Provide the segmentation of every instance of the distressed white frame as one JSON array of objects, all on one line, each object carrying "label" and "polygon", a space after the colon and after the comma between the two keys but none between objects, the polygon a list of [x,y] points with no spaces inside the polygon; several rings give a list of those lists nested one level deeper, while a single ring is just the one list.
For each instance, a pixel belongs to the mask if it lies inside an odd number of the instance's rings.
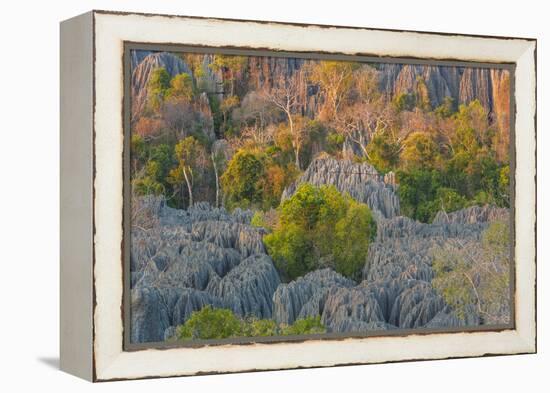
[{"label": "distressed white frame", "polygon": [[[192,374],[327,366],[358,363],[372,363],[403,360],[479,356],[490,354],[532,353],[536,351],[535,296],[536,261],[535,246],[536,195],[535,190],[535,112],[535,64],[536,42],[532,40],[475,37],[349,28],[339,28],[194,18],[94,12],[95,80],[95,107],[94,118],[95,140],[94,219],[95,223],[94,250],[95,255],[94,276],[95,301],[93,351],[96,380],[188,375]],[[400,57],[432,58],[486,62],[514,62],[517,66],[515,75],[516,115],[516,212],[516,265],[515,330],[433,334],[392,337],[354,338],[340,340],[313,340],[302,343],[235,345],[195,348],[152,349],[123,352],[123,322],[121,311],[123,292],[122,252],[123,174],[122,170],[123,130],[123,41],[148,43],[246,47],[292,51],[315,51]]]}]

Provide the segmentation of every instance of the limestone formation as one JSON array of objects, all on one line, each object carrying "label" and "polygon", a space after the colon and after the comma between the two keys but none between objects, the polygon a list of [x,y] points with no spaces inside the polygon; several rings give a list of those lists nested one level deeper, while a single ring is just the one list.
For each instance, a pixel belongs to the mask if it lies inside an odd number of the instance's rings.
[{"label": "limestone formation", "polygon": [[149,224],[147,228],[137,227],[132,228],[132,243],[130,263],[131,279],[131,338],[133,342],[161,341],[174,333],[174,327],[183,323],[190,317],[193,311],[198,311],[206,305],[227,308],[242,316],[250,315],[259,318],[270,318],[272,313],[272,296],[281,280],[269,256],[265,254],[261,229],[250,226],[251,212],[236,209],[232,214],[223,209],[213,208],[205,203],[200,203],[185,211],[168,207],[162,198],[145,197],[135,201],[135,207],[145,219],[140,220]]},{"label": "limestone formation", "polygon": [[[509,110],[509,74],[508,70],[483,68],[398,64],[387,64],[383,63],[378,66],[379,70],[379,86],[382,92],[390,98],[402,93],[417,94],[422,95],[425,88],[432,109],[444,103],[445,97],[450,97],[458,104],[467,104],[475,99],[479,100],[488,112],[494,113],[500,129],[508,128],[508,119],[505,115]],[[245,66],[247,71],[236,74],[236,86],[242,86],[243,91],[258,90],[276,85],[278,80],[288,79],[295,73],[311,63],[311,61],[297,58],[263,57],[249,57]],[[192,74],[190,68],[181,58],[166,52],[132,51],[131,63],[132,67],[133,113],[137,114],[144,108],[147,91],[147,81],[153,69],[157,67],[164,67],[171,76],[184,72]],[[210,66],[214,61],[214,55],[205,55],[201,67],[201,71],[195,79],[196,85],[220,99],[225,95],[223,73],[215,70]],[[317,86],[302,89],[300,102],[304,102],[302,113],[311,116],[318,113],[322,105]]]},{"label": "limestone formation", "polygon": [[[229,309],[241,317],[271,318],[280,324],[291,324],[306,317],[319,317],[328,332],[350,332],[361,333],[394,329],[436,329],[478,325],[482,322],[476,308],[471,304],[460,318],[433,288],[431,282],[434,277],[431,249],[455,238],[473,247],[480,242],[481,234],[492,221],[508,219],[508,210],[488,206],[468,208],[451,213],[439,213],[432,224],[424,224],[402,216],[377,220],[378,235],[371,245],[362,273],[362,282],[357,283],[327,268],[311,272],[289,283],[282,283],[278,273],[262,242],[263,230],[250,226],[251,212],[239,210],[229,213],[224,208],[214,208],[205,203],[200,203],[185,211],[169,208],[162,198],[146,197],[135,201],[142,215],[148,218],[148,228],[134,228],[132,232],[131,275],[131,338],[133,342],[154,342],[174,337],[176,327],[185,322],[192,314],[207,305]],[[332,181],[336,184],[360,184],[362,182],[340,183],[337,175]],[[370,172],[371,180],[378,174]]]},{"label": "limestone formation", "polygon": [[435,108],[443,103],[446,97],[452,98],[456,104],[467,104],[477,99],[489,113],[494,113],[500,128],[503,132],[508,132],[508,123],[509,119],[506,115],[509,111],[509,71],[500,69],[473,68],[446,66],[428,66],[397,64],[380,64],[380,70],[379,85],[382,91],[391,98],[402,93],[415,94],[419,92],[419,84],[424,83],[428,93],[428,97],[432,108]]},{"label": "limestone formation", "polygon": [[219,299],[223,299],[224,303],[235,313],[240,316],[254,316],[258,318],[271,318],[272,314],[272,300],[273,294],[281,281],[270,257],[264,254],[260,255],[256,254],[245,259],[222,279],[218,281],[211,281],[207,290]]},{"label": "limestone formation", "polygon": [[448,223],[461,224],[472,224],[506,220],[510,219],[508,209],[504,208],[498,208],[488,205],[483,206],[474,206],[456,211],[451,213],[446,213],[442,211],[438,212],[433,221],[434,224],[444,224]]},{"label": "limestone formation", "polygon": [[287,187],[284,191],[282,197],[282,201],[293,195],[300,184],[305,183],[309,183],[317,186],[324,185],[334,185],[341,193],[347,193],[355,199],[363,203],[366,203],[377,216],[387,218],[399,215],[399,200],[394,191],[393,187],[384,183],[383,178],[376,170],[376,169],[367,163],[354,163],[349,160],[339,160],[329,157],[317,157],[309,166],[299,179]]},{"label": "limestone formation", "polygon": [[330,269],[326,268],[308,273],[304,276],[297,279],[287,284],[280,284],[273,296],[273,317],[278,323],[291,324],[297,319],[320,315],[323,313],[324,305],[328,289],[332,287],[350,287],[356,284],[352,281],[344,277]]},{"label": "limestone formation", "polygon": [[493,106],[492,83],[489,69],[479,68],[473,68],[465,68],[461,80],[459,94],[459,103],[464,103],[466,104],[476,99],[481,103],[483,107],[487,109],[489,112],[493,110]]},{"label": "limestone formation", "polygon": [[358,286],[350,288],[331,287],[328,292],[323,311],[321,321],[329,332],[340,332],[357,331],[357,323],[361,325],[374,322],[385,322],[382,311],[376,299],[368,289],[362,286]]}]

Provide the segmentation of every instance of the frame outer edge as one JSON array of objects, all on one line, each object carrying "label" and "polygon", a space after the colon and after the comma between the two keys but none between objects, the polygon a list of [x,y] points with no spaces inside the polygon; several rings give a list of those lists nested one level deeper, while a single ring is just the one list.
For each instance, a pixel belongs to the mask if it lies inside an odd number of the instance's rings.
[{"label": "frame outer edge", "polygon": [[[106,360],[110,357],[108,364],[104,364],[100,371],[98,380],[132,379],[136,378],[170,376],[177,376],[195,374],[203,374],[203,372],[180,372],[173,374],[169,372],[166,374],[162,373],[158,374],[154,373],[150,375],[145,374],[140,376],[138,375],[129,375],[125,373],[121,373],[121,368],[122,363],[126,363],[133,356],[127,353],[119,353],[118,355],[112,354],[107,356]],[[480,355],[464,355],[450,356],[453,357],[463,357],[496,355],[500,354],[529,353],[536,351],[536,326],[531,326],[527,331],[522,329],[521,334],[517,338],[516,344],[520,346],[508,351],[491,352]],[[529,64],[536,72],[536,58],[533,64],[533,49],[536,57],[536,42],[534,46],[525,46],[526,51],[531,56]],[[535,109],[532,114],[535,116],[535,128],[529,127],[527,131],[530,133],[534,131],[535,135],[534,139],[535,143],[534,148],[536,152],[536,98],[534,101],[531,97],[529,104],[534,103]],[[530,302],[533,300],[533,304],[530,303],[525,306],[529,307],[533,307],[536,300],[536,289],[523,299]],[[529,312],[525,317],[524,321],[531,323],[536,322],[536,312]],[[531,269],[535,266],[535,261],[526,261],[530,273],[532,273]],[[536,74],[534,80],[533,89],[529,88],[529,94],[532,95],[536,90]],[[216,371],[215,373],[238,372],[248,371],[243,369],[238,371],[233,370],[221,371]],[[425,358],[415,358],[411,360],[446,358],[442,356],[431,357]],[[98,12],[99,15],[104,16],[108,15],[112,17],[114,13],[110,13]],[[528,233],[536,235],[536,229],[531,228]],[[536,268],[533,276],[529,277],[534,279],[536,284]],[[427,35],[437,35],[437,33],[427,33]],[[536,161],[534,167],[535,173],[532,175],[536,175]],[[407,361],[406,357],[397,361]],[[534,214],[534,222],[536,225],[536,214]],[[507,39],[506,37],[500,37],[503,41]],[[528,44],[533,42],[525,41],[524,44]],[[536,248],[533,257],[536,259]],[[317,367],[314,365],[304,366],[307,367]],[[269,368],[262,368],[262,370],[269,370]],[[536,188],[536,177],[534,183]],[[371,363],[378,363],[377,360]],[[94,193],[94,198],[98,197]],[[297,368],[291,366],[287,368]],[[283,22],[279,25],[285,25]],[[534,298],[530,297],[534,294]],[[95,374],[93,379],[96,379]],[[536,196],[535,198],[535,205],[536,203]],[[520,333],[518,330],[516,334]],[[151,355],[155,355],[153,352]],[[362,361],[360,364],[364,364]]]},{"label": "frame outer edge", "polygon": [[92,35],[93,13],[89,12],[60,23],[60,338],[60,370],[92,382],[93,378],[92,293],[93,289],[92,274],[93,240],[92,227],[92,193],[92,136],[93,120],[92,105],[93,97],[92,82],[93,78],[92,51],[93,42]]}]

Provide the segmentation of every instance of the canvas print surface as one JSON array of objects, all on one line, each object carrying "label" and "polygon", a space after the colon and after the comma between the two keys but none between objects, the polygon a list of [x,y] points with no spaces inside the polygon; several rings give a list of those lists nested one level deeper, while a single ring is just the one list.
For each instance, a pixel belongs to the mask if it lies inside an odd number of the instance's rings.
[{"label": "canvas print surface", "polygon": [[128,268],[129,335],[130,343],[187,343],[229,339],[270,337],[283,340],[303,336],[390,334],[509,326],[512,322],[511,182],[510,123],[511,77],[509,69],[461,65],[418,64],[310,59],[282,56],[237,56],[228,54],[131,50],[127,139],[129,143],[129,221],[130,255]]}]

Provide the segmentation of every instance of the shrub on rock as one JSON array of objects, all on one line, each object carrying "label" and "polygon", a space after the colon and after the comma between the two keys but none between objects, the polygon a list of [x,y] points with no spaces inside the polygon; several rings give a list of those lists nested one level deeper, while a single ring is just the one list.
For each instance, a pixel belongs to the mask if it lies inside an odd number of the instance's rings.
[{"label": "shrub on rock", "polygon": [[285,279],[291,280],[317,269],[325,267],[331,267],[341,274],[352,278],[357,277],[365,261],[369,244],[374,238],[376,227],[371,211],[366,204],[359,203],[346,194],[342,195],[334,186],[325,186],[317,187],[307,183],[300,185],[294,195],[284,201],[278,210],[279,218],[273,232],[263,237],[269,252]]}]

